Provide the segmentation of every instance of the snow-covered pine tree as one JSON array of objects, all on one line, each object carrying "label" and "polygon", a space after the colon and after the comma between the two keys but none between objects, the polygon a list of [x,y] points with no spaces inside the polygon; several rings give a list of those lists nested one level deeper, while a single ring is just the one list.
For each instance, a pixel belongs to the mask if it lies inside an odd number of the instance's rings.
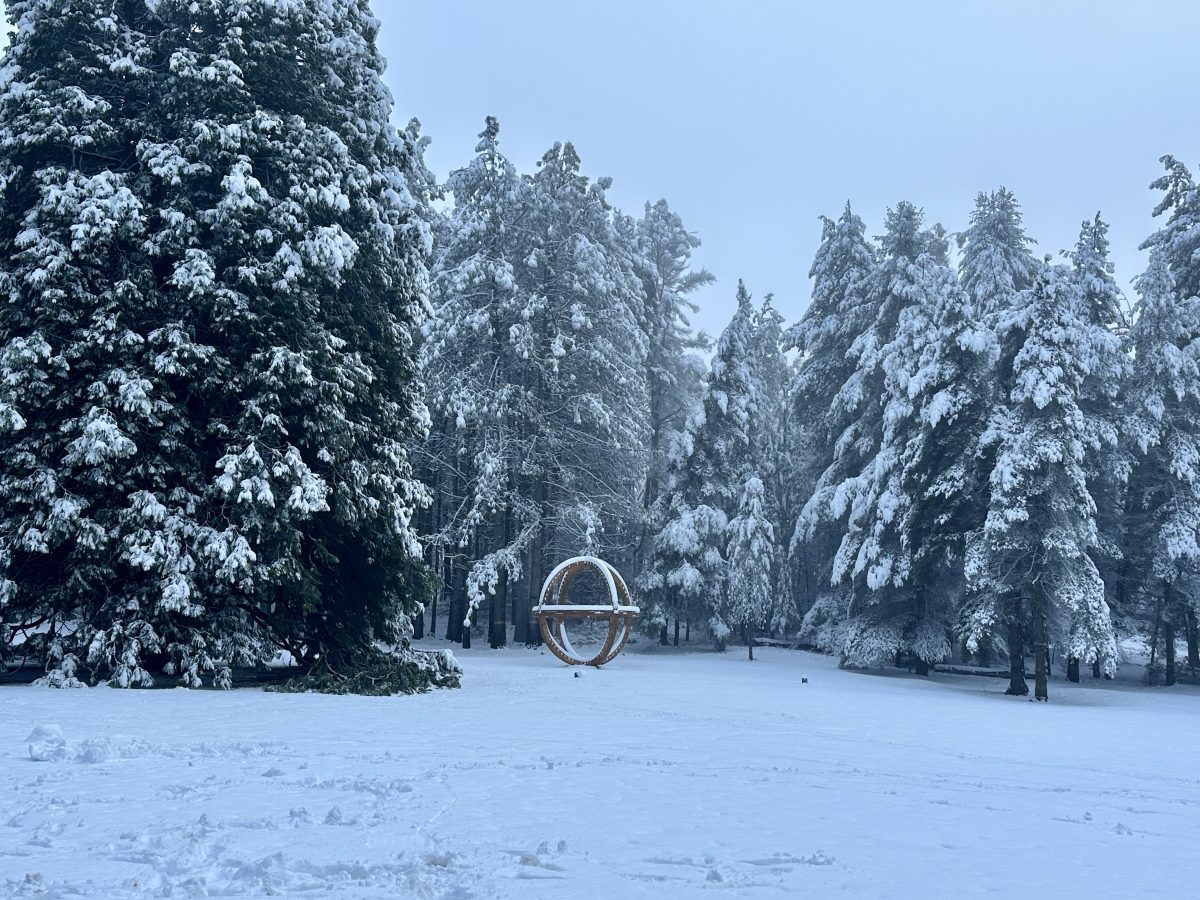
[{"label": "snow-covered pine tree", "polygon": [[1019,204],[1011,191],[1002,187],[993,192],[977,194],[975,207],[970,216],[968,228],[958,236],[961,253],[959,268],[960,283],[983,316],[989,316],[1009,307],[1015,294],[1030,286],[1040,266],[1028,247],[1035,242],[1025,233]]},{"label": "snow-covered pine tree", "polygon": [[737,512],[741,486],[753,472],[752,431],[760,393],[753,370],[756,312],[744,284],[739,281],[736,312],[720,337],[705,388],[703,401],[677,442],[671,456],[668,487],[660,499],[662,525],[654,537],[653,564],[664,588],[660,603],[649,612],[657,620],[705,615],[717,646],[722,649],[730,632],[725,599],[725,551],[727,523]]},{"label": "snow-covered pine tree", "polygon": [[[784,351],[784,318],[774,306],[773,294],[767,294],[755,317],[754,362],[759,400],[752,426],[751,450],[754,455],[753,467],[764,483],[764,510],[777,541],[789,531],[798,511],[799,499],[796,494],[797,478],[792,466],[797,457],[787,452],[792,443],[791,432],[796,423],[791,415],[787,391],[793,373]],[[777,546],[773,570],[774,583],[770,616],[765,621],[765,626],[772,635],[785,632],[797,619],[793,586],[793,573],[787,564],[787,553]]]},{"label": "snow-covered pine tree", "polygon": [[872,416],[880,444],[864,466],[834,486],[833,515],[845,510],[844,531],[833,569],[834,579],[850,584],[852,599],[849,627],[841,652],[843,664],[870,665],[908,654],[921,671],[948,656],[955,583],[944,565],[953,554],[945,534],[947,506],[936,485],[958,459],[939,446],[943,431],[964,426],[962,412],[970,400],[962,376],[960,337],[962,298],[946,259],[941,229],[922,230],[922,212],[906,202],[887,212],[887,232],[881,239],[882,256],[871,282],[879,314],[875,336],[860,355],[855,384],[880,403],[863,407]]},{"label": "snow-covered pine tree", "polygon": [[[1126,606],[1130,571],[1122,546],[1125,542],[1124,525],[1124,499],[1131,465],[1129,448],[1124,442],[1109,440],[1089,451],[1087,463],[1089,489],[1097,505],[1098,544],[1092,555],[1105,583],[1111,604],[1117,612]],[[1108,226],[1098,212],[1093,219],[1084,221],[1074,251],[1069,254],[1072,280],[1080,294],[1087,320],[1094,327],[1108,330],[1120,338],[1129,328],[1125,299],[1113,276],[1114,268],[1109,256]],[[1107,356],[1093,362],[1094,373],[1086,380],[1080,399],[1080,406],[1088,417],[1099,423],[1105,423],[1113,434],[1119,434],[1121,410],[1119,395],[1128,372],[1128,356],[1120,340],[1097,345]],[[1066,658],[1068,678],[1079,681],[1079,660]]]},{"label": "snow-covered pine tree", "polygon": [[[832,462],[835,442],[853,419],[834,401],[856,366],[850,348],[875,318],[868,296],[868,280],[875,265],[875,249],[866,237],[864,223],[847,205],[837,221],[823,217],[822,239],[808,276],[813,279],[813,297],[801,320],[785,333],[785,346],[798,352],[796,368],[787,390],[790,414],[786,451],[796,504],[802,507],[814,493],[818,480]],[[832,562],[840,536],[819,518],[797,513],[789,548],[790,565],[795,573],[797,608],[807,611],[800,635],[826,651],[838,648],[848,595],[844,588],[831,587]]]},{"label": "snow-covered pine tree", "polygon": [[305,661],[341,665],[376,639],[397,643],[407,635],[408,615],[419,602],[420,557],[410,518],[426,492],[413,477],[406,447],[427,428],[428,418],[415,378],[414,328],[426,311],[429,179],[414,126],[400,133],[388,123],[393,108],[375,41],[379,25],[365,0],[324,0],[280,5],[264,0],[162,0],[155,6],[162,28],[154,44],[156,66],[165,74],[138,150],[157,202],[155,235],[147,248],[175,310],[165,329],[214,349],[202,366],[186,358],[178,371],[204,424],[197,456],[202,471],[218,471],[206,489],[216,531],[202,551],[209,588]]},{"label": "snow-covered pine tree", "polygon": [[649,429],[646,378],[646,337],[639,324],[643,319],[643,285],[634,268],[631,229],[621,223],[605,197],[611,179],[590,180],[580,172],[580,159],[571,144],[555,144],[541,159],[538,171],[529,180],[529,203],[525,222],[532,248],[522,262],[531,300],[512,336],[525,364],[521,377],[529,387],[532,406],[528,449],[522,464],[536,494],[532,500],[538,525],[531,543],[531,584],[540,585],[547,560],[587,552],[601,553],[620,564],[635,553]]},{"label": "snow-covered pine tree", "polygon": [[1166,193],[1154,214],[1169,213],[1166,223],[1142,245],[1150,250],[1150,266],[1137,280],[1138,299],[1127,342],[1134,361],[1127,388],[1129,416],[1126,430],[1136,455],[1125,509],[1131,570],[1137,575],[1134,586],[1145,599],[1141,610],[1131,600],[1122,609],[1144,622],[1157,655],[1161,630],[1167,682],[1175,681],[1174,644],[1178,628],[1187,635],[1189,661],[1200,665],[1200,634],[1197,625],[1200,602],[1194,580],[1200,558],[1200,453],[1200,295],[1200,192],[1186,167],[1169,156],[1164,158],[1168,173],[1152,185]]},{"label": "snow-covered pine tree", "polygon": [[[643,283],[642,327],[647,339],[646,374],[649,414],[649,462],[642,494],[642,512],[635,577],[644,600],[651,606],[658,605],[663,587],[661,573],[656,569],[651,540],[661,524],[662,504],[657,502],[668,485],[669,448],[686,426],[687,417],[698,401],[703,373],[703,360],[695,351],[709,348],[707,336],[693,334],[688,317],[698,309],[690,297],[695,290],[715,280],[705,269],[692,270],[692,253],[701,243],[663,199],[653,204],[647,203],[642,218],[636,222],[636,249],[635,266]],[[660,623],[660,641],[667,641],[667,622]],[[679,620],[675,619],[675,644],[679,638]]]},{"label": "snow-covered pine tree", "polygon": [[[1110,672],[1116,665],[1116,640],[1103,583],[1089,552],[1097,546],[1096,509],[1087,484],[1086,460],[1088,452],[1116,439],[1106,424],[1089,417],[1079,405],[1086,383],[1117,338],[1089,321],[1082,297],[1069,273],[1046,262],[1030,288],[1022,291],[1013,307],[998,316],[998,332],[1002,342],[1001,367],[1011,374],[1009,391],[995,411],[981,445],[992,451],[989,506],[981,538],[970,547],[966,574],[975,586],[998,584],[990,622],[1009,621],[1025,628],[1032,639],[1036,665],[1036,698],[1047,699],[1049,644],[1060,641],[1067,656],[1098,661]],[[982,627],[967,638],[978,639],[987,629],[989,616],[971,619]]]},{"label": "snow-covered pine tree", "polygon": [[[981,337],[991,331],[991,341],[997,341],[998,318],[1016,305],[1018,293],[1030,286],[1039,266],[1029,247],[1034,243],[1024,230],[1019,204],[1012,192],[1002,187],[992,193],[979,192],[966,231],[960,234],[959,281],[972,310],[983,326]],[[978,595],[979,584],[971,586],[960,611],[960,632],[974,636],[967,641],[981,661],[987,662],[998,639],[1006,643],[1010,660],[1013,691],[1024,690],[1025,635],[1019,623],[991,620],[997,604],[990,587]],[[1011,372],[992,359],[982,355],[974,361],[986,371],[972,373],[972,381],[990,391],[989,407],[1001,403],[1011,389]],[[969,543],[982,535],[982,526],[988,511],[985,489],[969,495],[975,507],[964,519],[970,524]],[[973,453],[975,471],[964,475],[966,483],[978,486],[987,484],[991,475],[991,462],[986,454]]]},{"label": "snow-covered pine tree", "polygon": [[746,638],[749,659],[753,660],[755,633],[764,626],[775,612],[774,593],[776,580],[775,567],[776,552],[774,528],[766,513],[763,481],[752,475],[744,484],[737,515],[728,525],[729,536],[726,553],[728,563],[727,604],[729,624],[740,626]]},{"label": "snow-covered pine tree", "polygon": [[[162,0],[158,3],[21,4],[22,28],[11,52],[3,125],[24,137],[6,142],[9,228],[21,222],[19,251],[5,259],[6,303],[27,311],[4,322],[6,355],[41,392],[38,415],[25,415],[30,397],[17,402],[28,452],[5,455],[5,558],[8,593],[39,591],[77,626],[56,633],[52,656],[80,656],[115,684],[145,684],[157,668],[195,685],[204,669],[216,669],[223,684],[234,661],[264,658],[281,645],[306,662],[343,663],[378,639],[401,642],[422,580],[410,518],[424,491],[411,475],[406,447],[428,418],[413,380],[412,325],[422,313],[428,233],[424,207],[429,184],[415,130],[397,134],[374,40],[377,25],[363,0],[293,3]],[[30,529],[45,534],[54,510],[54,538],[30,541]]]},{"label": "snow-covered pine tree", "polygon": [[[421,357],[437,415],[430,452],[454,486],[452,504],[438,526],[470,565],[457,575],[452,593],[466,597],[471,608],[490,602],[492,645],[502,644],[507,624],[503,600],[506,583],[520,572],[534,594],[540,586],[548,558],[593,551],[621,560],[634,552],[646,458],[647,423],[646,348],[635,228],[606,202],[607,178],[590,183],[571,144],[557,144],[545,154],[535,175],[521,179],[497,148],[498,124],[489,119],[472,164],[451,176],[456,203],[443,229],[434,276],[436,314],[427,329]],[[532,640],[527,607],[514,596],[513,617],[518,641]],[[467,612],[452,605],[452,616]]]},{"label": "snow-covered pine tree", "polygon": [[[456,601],[448,612],[446,636],[460,639],[468,586],[491,595],[490,640],[496,647],[506,642],[508,617],[504,609],[510,581],[520,576],[535,523],[528,484],[521,481],[521,466],[531,420],[536,412],[522,373],[528,365],[512,338],[532,300],[527,285],[519,284],[516,273],[531,249],[520,222],[528,207],[528,185],[499,150],[499,122],[489,116],[479,137],[474,161],[451,174],[447,186],[455,204],[441,230],[431,279],[433,314],[425,325],[420,360],[434,422],[426,448],[426,476],[436,493],[429,538],[432,560]],[[530,638],[526,604],[514,600],[512,619],[520,642]],[[479,538],[485,543],[482,553],[470,553]]]}]

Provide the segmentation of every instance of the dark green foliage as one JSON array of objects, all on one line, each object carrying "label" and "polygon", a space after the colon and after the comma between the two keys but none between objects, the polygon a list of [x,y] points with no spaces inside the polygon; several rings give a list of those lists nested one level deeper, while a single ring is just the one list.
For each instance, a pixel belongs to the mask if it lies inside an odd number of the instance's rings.
[{"label": "dark green foliage", "polygon": [[372,696],[424,693],[434,688],[459,688],[462,672],[447,651],[429,652],[415,651],[405,645],[391,653],[373,648],[358,652],[340,663],[318,662],[308,674],[266,687],[266,691],[288,693],[354,694]]}]

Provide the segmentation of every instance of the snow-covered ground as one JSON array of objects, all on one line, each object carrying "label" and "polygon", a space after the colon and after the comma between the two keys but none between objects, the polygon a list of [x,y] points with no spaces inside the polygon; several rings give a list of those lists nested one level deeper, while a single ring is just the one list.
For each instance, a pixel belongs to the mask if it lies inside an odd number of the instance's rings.
[{"label": "snow-covered ground", "polygon": [[1003,681],[965,676],[912,677],[841,672],[827,659],[795,651],[762,649],[752,664],[741,654],[629,652],[602,671],[567,669],[544,652],[480,649],[458,654],[466,672],[463,690],[415,697],[372,698],[232,692],[0,689],[0,896],[77,898],[282,896],[355,898],[898,897],[1193,897],[1200,878],[1200,697],[1197,690],[1054,684],[1049,706],[1002,696]]}]

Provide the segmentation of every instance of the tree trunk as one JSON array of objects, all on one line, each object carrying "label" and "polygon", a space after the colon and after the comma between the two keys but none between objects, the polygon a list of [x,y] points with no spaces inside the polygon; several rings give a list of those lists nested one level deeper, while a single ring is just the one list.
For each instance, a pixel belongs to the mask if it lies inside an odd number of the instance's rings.
[{"label": "tree trunk", "polygon": [[660,646],[669,646],[669,641],[668,626],[665,620],[660,627],[659,642]]},{"label": "tree trunk", "polygon": [[1080,662],[1077,656],[1069,656],[1067,663],[1067,676],[1069,682],[1076,683],[1080,683]]},{"label": "tree trunk", "polygon": [[690,643],[690,617],[685,620],[685,630],[684,643]]},{"label": "tree trunk", "polygon": [[489,607],[489,645],[491,649],[498,649],[507,645],[507,623],[505,617],[507,609],[507,571],[502,571],[499,577],[496,592],[492,597]]},{"label": "tree trunk", "polygon": [[[508,594],[509,574],[507,566],[502,566],[499,574],[496,591],[491,599],[489,614],[489,645],[493,650],[507,646],[508,625],[506,618],[508,607]],[[511,539],[511,511],[506,508],[503,520],[501,539],[503,547],[507,548]]]},{"label": "tree trunk", "polygon": [[462,623],[464,618],[466,609],[465,598],[465,589],[466,571],[461,562],[456,561],[451,564],[452,576],[450,584],[450,594],[447,605],[448,615],[445,636],[448,641],[457,642],[462,640],[463,627]]},{"label": "tree trunk", "polygon": [[1097,658],[1093,663],[1093,673],[1092,671],[1093,678],[1100,678],[1102,674],[1100,661]]},{"label": "tree trunk", "polygon": [[512,640],[514,644],[523,645],[528,645],[530,641],[530,630],[533,625],[532,616],[532,607],[536,600],[532,595],[534,591],[540,589],[540,584],[535,588],[531,583],[525,590],[519,578],[516,584],[506,580],[506,589],[511,598],[511,621],[513,628]]},{"label": "tree trunk", "polygon": [[438,589],[434,591],[431,600],[431,606],[429,628],[429,633],[431,637],[436,637],[437,628],[438,604],[439,597],[444,591],[444,584],[438,586]]},{"label": "tree trunk", "polygon": [[[544,538],[543,523],[539,522],[537,529],[530,542],[529,559],[529,565],[530,604],[539,602],[544,578]],[[535,647],[541,645],[541,632],[540,627],[530,615],[524,639],[526,646]]]},{"label": "tree trunk", "polygon": [[680,645],[680,622],[677,616],[674,622],[673,644],[677,647]]},{"label": "tree trunk", "polygon": [[747,637],[748,657],[750,661],[754,661],[754,656],[753,652],[755,644],[754,632],[750,631]]},{"label": "tree trunk", "polygon": [[1024,664],[1024,648],[1022,631],[1019,624],[1013,623],[1008,625],[1008,648],[1010,664],[1010,684],[1005,694],[1020,696],[1028,695],[1028,686],[1025,679]]},{"label": "tree trunk", "polygon": [[[1032,638],[1034,647],[1035,665],[1035,698],[1039,701],[1048,701],[1048,672],[1049,656],[1046,632],[1045,604],[1036,601],[1032,610]],[[1039,592],[1043,589],[1039,584],[1034,590]]]},{"label": "tree trunk", "polygon": [[1200,624],[1197,620],[1195,609],[1188,609],[1186,623],[1186,629],[1188,668],[1194,676],[1200,668]]},{"label": "tree trunk", "polygon": [[1177,683],[1176,660],[1175,624],[1169,617],[1164,623],[1164,646],[1165,686],[1172,686]]},{"label": "tree trunk", "polygon": [[532,609],[533,601],[527,592],[521,590],[520,581],[516,585],[508,584],[508,592],[511,598],[511,619],[513,627],[513,644],[527,644],[529,640],[529,632],[532,622]]}]

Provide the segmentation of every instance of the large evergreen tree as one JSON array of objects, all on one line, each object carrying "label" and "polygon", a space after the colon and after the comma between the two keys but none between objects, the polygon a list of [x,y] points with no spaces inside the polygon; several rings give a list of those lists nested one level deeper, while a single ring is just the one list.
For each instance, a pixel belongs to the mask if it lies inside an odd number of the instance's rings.
[{"label": "large evergreen tree", "polygon": [[753,660],[754,634],[766,624],[774,611],[773,594],[776,581],[775,570],[776,551],[774,529],[764,509],[764,486],[759,478],[752,476],[744,484],[737,515],[728,525],[729,536],[727,548],[728,570],[728,617],[730,624],[740,626],[745,634],[749,659]]},{"label": "large evergreen tree", "polygon": [[662,523],[655,535],[651,560],[641,582],[661,591],[659,605],[650,613],[661,622],[667,617],[706,616],[717,645],[722,648],[730,630],[726,614],[725,574],[726,527],[736,514],[744,481],[754,473],[752,441],[761,393],[754,368],[756,312],[745,285],[739,281],[735,314],[720,337],[705,386],[704,398],[684,433],[677,438],[671,458],[668,488],[659,499],[658,521]]},{"label": "large evergreen tree", "polygon": [[867,238],[864,223],[847,205],[838,220],[823,218],[822,240],[808,275],[813,279],[812,299],[801,320],[785,333],[785,346],[797,351],[797,364],[786,394],[791,407],[791,422],[787,432],[788,467],[795,483],[796,513],[789,549],[799,606],[806,611],[801,635],[824,650],[840,645],[838,634],[845,617],[847,591],[831,586],[833,558],[840,538],[835,529],[805,505],[820,489],[817,482],[832,463],[836,441],[853,421],[854,413],[835,401],[857,365],[851,347],[875,317],[870,303],[868,281],[876,263],[876,251]]},{"label": "large evergreen tree", "polygon": [[436,415],[429,452],[440,489],[451,488],[437,526],[437,542],[462,558],[444,570],[453,584],[449,635],[456,637],[465,609],[489,603],[493,647],[506,641],[508,583],[520,576],[529,585],[527,594],[513,593],[512,615],[518,640],[530,640],[529,596],[539,589],[549,559],[585,552],[601,553],[620,563],[633,556],[648,451],[647,335],[643,327],[645,297],[634,228],[606,202],[607,178],[592,182],[580,171],[580,159],[571,144],[556,144],[542,157],[537,174],[521,178],[497,149],[498,124],[490,119],[480,138],[475,161],[450,177],[456,204],[443,227],[434,272],[435,314],[428,327],[421,357]]},{"label": "large evergreen tree", "polygon": [[943,569],[949,550],[943,536],[951,518],[938,482],[958,460],[940,444],[948,431],[966,426],[963,409],[970,402],[966,383],[961,383],[963,347],[959,346],[962,297],[946,261],[941,229],[923,230],[921,212],[906,202],[889,211],[881,261],[872,281],[882,319],[871,348],[860,357],[859,376],[870,384],[869,393],[879,398],[877,413],[878,448],[859,471],[853,472],[837,486],[838,504],[846,510],[843,536],[833,569],[835,579],[850,583],[853,601],[846,642],[841,649],[844,663],[868,664],[908,653],[922,669],[948,656],[954,594]]},{"label": "large evergreen tree", "polygon": [[[657,502],[668,486],[671,448],[687,425],[688,416],[700,398],[705,365],[699,353],[710,346],[707,335],[692,333],[689,317],[698,309],[690,295],[715,279],[708,271],[692,269],[692,253],[701,243],[663,199],[646,205],[643,217],[636,222],[636,268],[643,282],[642,329],[647,338],[646,377],[649,419],[648,458],[642,495],[642,512],[636,564],[638,586],[650,608],[661,604],[662,583],[653,573],[653,536],[662,525],[663,504]],[[660,622],[660,641],[667,642],[667,622]],[[680,620],[675,619],[676,644]]]},{"label": "large evergreen tree", "polygon": [[[1099,661],[1110,673],[1116,665],[1116,642],[1104,586],[1090,553],[1097,546],[1096,507],[1088,488],[1086,462],[1088,451],[1115,442],[1108,425],[1088,416],[1080,404],[1088,381],[1116,341],[1114,335],[1090,323],[1081,295],[1065,272],[1047,263],[1011,309],[998,319],[1002,345],[1001,362],[1011,374],[1011,388],[994,411],[982,444],[993,451],[988,511],[980,539],[972,546],[966,572],[978,592],[994,599],[989,615],[976,606],[967,638],[977,641],[994,621],[1014,622],[1031,636],[1035,655],[1037,699],[1047,699],[1048,647],[1057,638],[1069,657]],[[1009,691],[1025,693],[1015,685]]]},{"label": "large evergreen tree", "polygon": [[1132,587],[1137,590],[1121,610],[1144,623],[1157,653],[1161,631],[1167,683],[1175,681],[1175,637],[1180,628],[1187,634],[1189,660],[1200,665],[1200,631],[1197,627],[1200,599],[1196,579],[1200,556],[1200,411],[1200,257],[1200,193],[1185,165],[1165,156],[1167,174],[1153,184],[1166,193],[1154,214],[1168,214],[1166,223],[1143,244],[1150,250],[1150,266],[1137,282],[1139,297],[1127,343],[1135,361],[1128,383],[1129,405],[1128,431],[1136,456],[1125,513]]},{"label": "large evergreen tree", "polygon": [[[0,552],[6,596],[25,606],[25,624],[45,619],[51,655],[69,662],[78,656],[117,684],[148,683],[157,668],[196,684],[202,671],[262,658],[280,646],[306,662],[343,663],[376,640],[401,641],[419,593],[418,550],[410,521],[425,492],[413,478],[406,448],[428,420],[413,377],[412,327],[424,310],[427,178],[415,129],[400,134],[387,123],[392,109],[375,43],[376,22],[363,0],[304,3],[163,0],[159,3],[20,3],[2,115],[6,180],[2,218],[14,250],[3,259],[5,402],[22,426],[0,464]],[[23,380],[39,393],[11,390]]]},{"label": "large evergreen tree", "polygon": [[[1003,187],[991,193],[979,193],[966,230],[960,236],[959,280],[973,314],[979,318],[981,343],[992,342],[998,347],[1003,317],[1019,304],[1019,293],[1031,285],[1039,265],[1030,250],[1033,240],[1026,234],[1018,202],[1012,192]],[[968,592],[960,612],[960,630],[969,635],[968,644],[985,663],[990,658],[992,645],[1002,639],[1010,659],[1013,690],[1025,690],[1024,665],[1026,636],[1020,621],[990,618],[996,602],[991,592],[998,586],[968,583]],[[990,450],[975,444],[966,458],[972,471],[964,472],[961,485],[975,489],[965,497],[972,508],[965,511],[968,545],[981,538],[987,511],[987,485],[991,476],[993,461]],[[973,361],[978,368],[970,372],[971,380],[988,392],[988,411],[1002,404],[1012,388],[1011,357],[1007,364],[995,356],[981,355]]]}]

